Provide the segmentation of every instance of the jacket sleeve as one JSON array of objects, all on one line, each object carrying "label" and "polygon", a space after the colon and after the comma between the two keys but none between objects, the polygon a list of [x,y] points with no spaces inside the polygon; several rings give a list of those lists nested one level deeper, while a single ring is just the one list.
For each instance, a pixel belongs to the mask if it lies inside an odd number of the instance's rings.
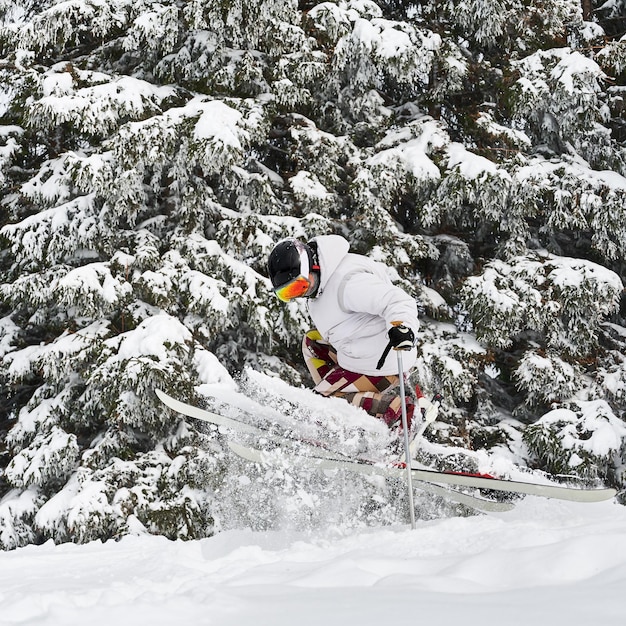
[{"label": "jacket sleeve", "polygon": [[374,273],[359,271],[346,276],[339,292],[339,305],[347,312],[367,313],[384,319],[389,329],[393,322],[401,322],[416,333],[419,328],[419,322],[416,301],[403,290]]}]

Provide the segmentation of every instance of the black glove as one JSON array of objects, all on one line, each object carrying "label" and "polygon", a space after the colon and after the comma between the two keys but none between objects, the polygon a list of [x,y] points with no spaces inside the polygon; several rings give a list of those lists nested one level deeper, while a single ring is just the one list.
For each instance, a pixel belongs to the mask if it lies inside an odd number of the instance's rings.
[{"label": "black glove", "polygon": [[409,350],[413,348],[415,343],[415,336],[412,330],[406,326],[398,323],[394,323],[394,326],[388,331],[389,341],[377,365],[377,369],[381,369],[391,349],[400,350]]},{"label": "black glove", "polygon": [[409,327],[402,325],[395,325],[388,332],[391,347],[396,350],[409,350],[413,348],[415,344],[415,336],[413,332]]}]

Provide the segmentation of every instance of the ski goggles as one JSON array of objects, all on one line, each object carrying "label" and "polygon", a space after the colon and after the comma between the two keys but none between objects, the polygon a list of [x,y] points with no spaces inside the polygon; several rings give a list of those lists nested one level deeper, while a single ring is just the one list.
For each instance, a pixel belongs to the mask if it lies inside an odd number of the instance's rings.
[{"label": "ski goggles", "polygon": [[281,301],[286,302],[296,298],[305,296],[311,288],[313,284],[310,278],[301,275],[274,289],[274,292]]}]

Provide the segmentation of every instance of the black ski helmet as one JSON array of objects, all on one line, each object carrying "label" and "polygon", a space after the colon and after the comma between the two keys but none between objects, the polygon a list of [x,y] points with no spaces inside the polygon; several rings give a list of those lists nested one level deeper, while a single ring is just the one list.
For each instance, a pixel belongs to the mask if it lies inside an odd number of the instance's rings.
[{"label": "black ski helmet", "polygon": [[287,238],[278,242],[270,253],[268,261],[268,273],[276,294],[282,301],[288,301],[298,297],[307,297],[315,294],[319,284],[319,266],[316,259],[316,255],[311,245],[306,244],[294,238]]}]

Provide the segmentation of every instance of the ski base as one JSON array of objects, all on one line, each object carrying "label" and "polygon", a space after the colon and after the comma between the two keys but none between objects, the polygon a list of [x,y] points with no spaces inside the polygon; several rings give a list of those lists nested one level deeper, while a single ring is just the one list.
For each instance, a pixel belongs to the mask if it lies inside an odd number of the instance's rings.
[{"label": "ski base", "polygon": [[[155,393],[162,402],[171,409],[186,416],[219,426],[229,428],[237,432],[267,437],[274,443],[296,445],[307,448],[313,455],[322,452],[328,460],[351,461],[346,456],[332,451],[318,444],[303,441],[295,437],[291,437],[270,433],[268,430],[226,417],[199,407],[185,403],[170,396],[161,390],[155,388]],[[498,502],[455,491],[449,488],[420,481],[420,489],[427,492],[464,505],[479,511],[490,512],[501,512],[510,510],[515,507],[513,503]],[[232,442],[228,445],[232,448],[239,446],[237,454],[243,458],[256,462],[261,462],[262,452]],[[305,455],[306,459],[311,458]]]},{"label": "ski base", "polygon": [[[275,434],[269,429],[259,427],[237,420],[179,401],[158,389],[154,391],[162,402],[171,409],[184,415],[216,425],[226,427],[238,432],[261,436],[281,445],[296,445],[307,447],[311,453],[310,457],[294,455],[294,459],[306,459],[307,463],[318,469],[342,469],[354,472],[400,478],[406,475],[406,469],[395,466],[375,463],[364,460],[352,459],[328,449],[322,444],[304,441],[290,433]],[[549,484],[541,484],[472,475],[464,473],[442,472],[434,470],[412,467],[412,477],[421,483],[450,485],[473,488],[492,490],[524,495],[532,495],[561,500],[590,503],[611,500],[618,492],[611,488],[580,488]],[[236,454],[245,458],[253,455],[255,462],[262,462],[263,452],[232,443],[231,447]],[[446,488],[439,488],[448,494]],[[496,503],[506,505],[509,503]]]},{"label": "ski base", "polygon": [[[422,482],[433,483],[492,490],[527,495],[532,495],[568,501],[585,502],[598,502],[611,499],[617,494],[616,490],[611,488],[587,489],[553,485],[546,485],[457,473],[413,468],[411,472],[414,479]],[[307,460],[308,464],[318,469],[342,469],[358,473],[378,475],[396,478],[403,478],[407,471],[401,467],[379,464],[362,461],[324,458],[318,457],[297,457]],[[229,445],[234,452],[240,456],[249,455],[244,446],[235,443]],[[263,458],[263,452],[255,451],[257,458]]]},{"label": "ski base", "polygon": [[[425,492],[440,496],[447,500],[462,504],[469,507],[480,511],[489,512],[504,512],[514,509],[514,503],[494,501],[463,493],[457,491],[449,488],[426,482],[418,481],[417,488]],[[264,464],[270,460],[270,455],[259,450],[233,442],[228,442],[229,448],[238,456],[248,461],[260,464]],[[314,457],[298,457],[298,459],[305,459],[309,460]],[[318,466],[316,469],[336,469],[334,468],[322,468]],[[405,470],[401,470],[403,476],[405,476]]]},{"label": "ski base", "polygon": [[324,455],[330,458],[347,460],[346,456],[331,450],[319,443],[304,440],[289,432],[275,433],[272,429],[257,426],[238,420],[226,417],[219,414],[175,399],[159,389],[155,389],[155,393],[161,402],[169,408],[186,416],[211,424],[228,428],[239,433],[250,434],[270,439],[272,442],[285,445],[299,445],[314,449],[316,453],[323,450]]}]

